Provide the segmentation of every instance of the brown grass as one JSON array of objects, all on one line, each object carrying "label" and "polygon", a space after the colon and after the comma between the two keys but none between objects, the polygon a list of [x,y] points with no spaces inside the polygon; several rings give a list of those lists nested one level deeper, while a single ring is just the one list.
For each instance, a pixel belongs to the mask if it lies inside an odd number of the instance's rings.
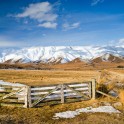
[{"label": "brown grass", "polygon": [[30,85],[38,85],[51,84],[71,82],[76,82],[89,81],[93,78],[94,78],[98,79],[99,73],[98,71],[49,71],[45,70],[47,71],[35,70],[0,70],[0,80],[2,80],[15,83],[17,82]]},{"label": "brown grass", "polygon": [[94,100],[95,101],[90,100],[92,101],[85,101],[74,103],[60,105],[52,106],[45,106],[41,108],[35,108],[25,109],[19,108],[1,107],[0,110],[0,122],[3,122],[3,124],[39,124],[123,124],[124,120],[124,119],[123,115],[112,114],[100,113],[82,113],[74,118],[70,119],[63,119],[53,120],[52,117],[53,117],[55,113],[71,110],[73,111],[74,110],[80,108],[82,108],[90,106],[95,103],[99,103],[100,105],[100,101]]},{"label": "brown grass", "polygon": [[[88,124],[123,124],[124,122],[124,116],[122,115],[113,114],[99,113],[91,113],[93,114],[87,113],[83,113],[76,117],[72,119],[65,119],[53,120],[52,118],[56,112],[60,112],[69,110],[73,110],[84,107],[90,106],[96,103],[98,105],[102,105],[102,101],[104,102],[108,102],[112,103],[118,101],[112,101],[112,100],[105,97],[106,98],[100,98],[96,100],[85,101],[60,105],[54,105],[46,106],[39,108],[32,108],[26,109],[18,108],[4,107],[0,107],[0,123],[5,124],[83,124],[81,123]],[[90,80],[95,77],[98,80],[104,80],[103,83],[110,80],[111,79],[115,79],[116,75],[116,73],[111,74],[109,69],[109,71],[104,70],[101,79],[99,79],[100,75],[99,71],[92,70],[78,71],[53,71],[27,70],[0,70],[0,80],[17,83],[16,82],[27,84],[30,85],[40,85],[47,84],[71,82],[78,82]],[[123,104],[124,98],[124,91],[120,91],[120,99]],[[117,73],[117,75],[121,73],[122,78],[123,76],[123,71],[119,72],[119,70],[114,70],[114,72],[118,72]],[[114,77],[112,78],[112,75],[114,75]],[[118,80],[121,78],[117,78]],[[124,113],[123,110],[122,113]]]},{"label": "brown grass", "polygon": [[119,95],[120,100],[124,105],[124,90],[120,90],[120,94]]},{"label": "brown grass", "polygon": [[120,70],[102,70],[100,75],[100,79],[99,82],[103,84],[106,83],[107,83],[107,85],[109,89],[113,89],[117,84],[118,83],[124,84],[124,71]]}]

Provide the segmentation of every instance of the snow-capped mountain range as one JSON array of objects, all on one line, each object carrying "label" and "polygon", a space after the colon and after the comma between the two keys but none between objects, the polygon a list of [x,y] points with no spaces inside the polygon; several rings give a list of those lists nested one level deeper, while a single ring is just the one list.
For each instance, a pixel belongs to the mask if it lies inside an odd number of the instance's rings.
[{"label": "snow-capped mountain range", "polygon": [[69,62],[77,58],[79,58],[83,61],[90,61],[100,56],[103,61],[107,61],[110,55],[112,55],[118,57],[122,59],[124,58],[124,46],[101,46],[103,47],[97,46],[49,46],[47,47],[34,47],[26,48],[6,50],[1,50],[0,57],[0,63],[3,63],[8,61],[13,62],[13,63],[18,61],[19,62],[25,63],[30,62],[45,62],[43,63],[57,62],[64,63]]}]

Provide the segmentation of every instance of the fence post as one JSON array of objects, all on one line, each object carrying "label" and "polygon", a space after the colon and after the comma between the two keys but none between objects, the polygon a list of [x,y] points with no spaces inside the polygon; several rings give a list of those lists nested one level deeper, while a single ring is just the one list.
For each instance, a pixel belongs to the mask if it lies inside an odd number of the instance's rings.
[{"label": "fence post", "polygon": [[28,106],[29,108],[32,107],[31,94],[31,86],[28,86]]},{"label": "fence post", "polygon": [[61,103],[64,103],[64,85],[62,83],[61,88]]},{"label": "fence post", "polygon": [[31,87],[29,86],[25,86],[24,93],[24,106],[22,107],[26,108],[31,107]]},{"label": "fence post", "polygon": [[89,82],[88,86],[89,90],[89,97],[92,98],[92,90],[91,92],[92,88],[92,82]]},{"label": "fence post", "polygon": [[96,80],[94,79],[92,79],[92,99],[95,99],[96,97]]},{"label": "fence post", "polygon": [[24,107],[23,105],[24,108],[28,108],[28,86],[25,86],[24,91]]}]

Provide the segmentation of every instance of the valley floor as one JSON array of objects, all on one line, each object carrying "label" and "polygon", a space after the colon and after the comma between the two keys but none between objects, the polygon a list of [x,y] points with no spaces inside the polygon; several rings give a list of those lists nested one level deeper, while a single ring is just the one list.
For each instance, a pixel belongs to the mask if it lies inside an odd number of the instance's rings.
[{"label": "valley floor", "polygon": [[[82,113],[73,118],[67,119],[53,119],[53,115],[54,117],[55,113],[60,112],[78,109],[84,107],[90,106],[98,103],[100,106],[100,104],[102,100],[98,100],[92,101],[93,100],[89,101],[85,101],[74,103],[59,105],[43,106],[45,107],[39,108],[32,108],[28,109],[20,108],[4,107],[0,107],[0,124],[123,124],[124,122],[124,107],[119,109],[121,109],[121,114],[116,114],[118,113],[113,114],[105,113]],[[111,102],[112,104],[112,101]]]},{"label": "valley floor", "polygon": [[[100,77],[101,78],[107,78],[103,75],[108,76],[108,72],[110,76],[108,77],[114,78],[114,79],[118,77],[118,79],[116,80],[122,79],[119,81],[124,82],[124,70],[122,69],[117,69],[99,70],[91,70],[75,71],[71,71],[53,70],[13,70],[9,69],[11,70],[0,70],[0,80],[1,80],[14,83],[20,83],[30,85],[39,85],[56,84],[63,83],[78,82],[91,81],[94,77],[98,83],[100,81]],[[107,74],[104,74],[105,73]],[[102,74],[102,77],[101,76]]]},{"label": "valley floor", "polygon": [[[47,105],[43,107],[37,108],[27,108],[29,109],[10,107],[4,107],[0,106],[0,124],[124,124],[124,104],[123,100],[124,100],[123,94],[124,92],[122,92],[122,94],[119,100],[115,101],[115,100],[104,97],[98,98],[100,99],[86,101],[71,103],[62,104],[56,105]],[[110,69],[108,70],[94,70],[74,71],[64,71],[60,70],[56,71],[54,70],[50,71],[46,70],[43,71],[39,70],[0,70],[0,80],[16,83],[16,82],[29,85],[40,85],[58,83],[73,82],[77,82],[88,81],[94,78],[99,82],[100,81],[103,83],[107,81],[110,81],[116,83],[120,82],[120,83],[124,84],[124,70],[122,69]],[[70,119],[56,119],[58,120],[53,119],[53,117],[56,113],[65,111],[74,110],[91,106],[96,107],[110,103],[109,104],[114,107],[121,112],[121,114],[95,113],[82,113],[74,118]],[[114,106],[114,103],[120,103],[120,106]],[[120,90],[124,91],[123,89]]]},{"label": "valley floor", "polygon": [[89,81],[93,78],[94,78],[98,79],[99,77],[100,72],[98,71],[89,71],[91,70],[87,71],[58,71],[52,70],[54,71],[44,70],[0,70],[0,80],[3,80],[4,81],[16,83],[16,82],[25,84],[30,85],[37,85],[56,84],[63,83],[78,82]]}]

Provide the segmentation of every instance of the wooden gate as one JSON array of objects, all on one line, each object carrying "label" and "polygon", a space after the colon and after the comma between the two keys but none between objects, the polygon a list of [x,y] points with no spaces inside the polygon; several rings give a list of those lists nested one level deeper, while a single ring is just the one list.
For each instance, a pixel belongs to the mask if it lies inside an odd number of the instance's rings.
[{"label": "wooden gate", "polygon": [[41,86],[14,86],[4,85],[0,85],[0,101],[1,105],[7,105],[11,104],[12,105],[19,106],[27,108],[39,106],[41,106],[44,104],[51,102],[53,102],[57,104],[59,103],[72,102],[84,100],[95,99],[95,94],[96,90],[95,85],[95,80],[94,80],[87,82],[69,83],[60,84]]},{"label": "wooden gate", "polygon": [[29,107],[32,107],[39,106],[43,103],[50,101],[59,101],[60,103],[64,103],[68,101],[75,101],[84,100],[88,100],[92,98],[96,99],[95,98],[95,80],[91,81],[93,82],[89,81],[91,82],[74,83],[70,83],[54,85],[40,86],[32,86],[28,88],[29,93],[28,98]]}]

